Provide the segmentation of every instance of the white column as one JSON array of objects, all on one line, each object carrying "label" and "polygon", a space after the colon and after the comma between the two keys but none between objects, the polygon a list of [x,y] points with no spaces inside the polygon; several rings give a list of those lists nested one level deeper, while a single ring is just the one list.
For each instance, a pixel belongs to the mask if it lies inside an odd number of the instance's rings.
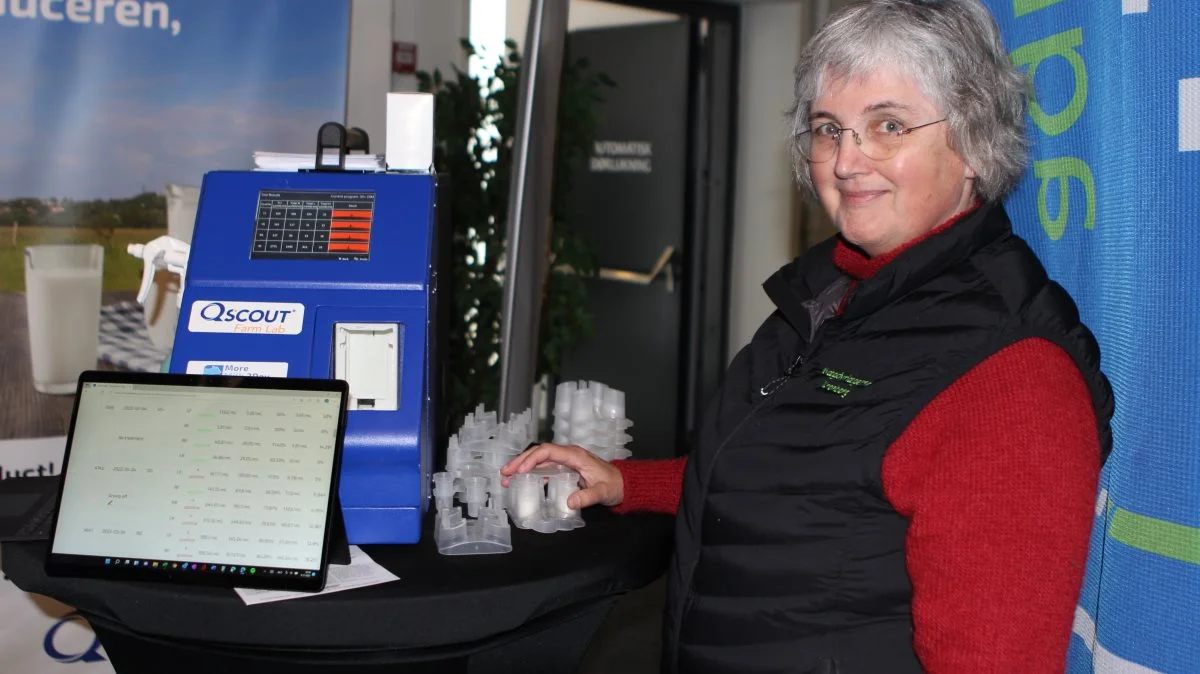
[{"label": "white column", "polygon": [[351,0],[349,69],[345,121],[346,125],[362,127],[370,135],[372,152],[381,152],[385,146],[386,114],[386,96],[391,84],[392,3],[375,0]]},{"label": "white column", "polygon": [[[441,70],[444,77],[454,78],[452,67],[467,69],[467,62],[459,43],[460,39],[469,38],[470,0],[393,0],[392,31],[394,40],[417,44],[417,69],[431,73],[436,69]],[[415,75],[397,75],[392,80],[391,91],[417,91],[417,82]],[[495,3],[503,0],[488,0]]]},{"label": "white column", "polygon": [[772,312],[773,306],[761,288],[762,282],[791,258],[795,240],[793,229],[796,191],[791,172],[788,148],[788,128],[784,113],[792,102],[793,73],[802,45],[802,28],[808,15],[806,6],[799,3],[743,4],[739,85],[738,136],[728,344],[730,358],[748,342],[759,325]]}]

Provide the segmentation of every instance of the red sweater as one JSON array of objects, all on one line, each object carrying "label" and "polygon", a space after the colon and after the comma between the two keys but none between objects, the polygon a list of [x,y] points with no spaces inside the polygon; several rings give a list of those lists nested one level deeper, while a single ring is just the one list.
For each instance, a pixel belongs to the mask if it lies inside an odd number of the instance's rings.
[{"label": "red sweater", "polygon": [[[911,522],[906,541],[906,560],[913,587],[914,645],[923,667],[932,674],[1038,674],[1063,672],[1076,604],[1086,562],[1099,470],[1099,441],[1095,415],[1085,381],[1069,355],[1047,340],[1029,339],[1011,345],[982,362],[935,398],[887,450],[883,464],[884,490],[894,508]],[[614,461],[624,479],[624,502],[614,510],[674,513],[678,508],[686,456],[671,461]],[[901,251],[871,259],[840,243],[833,256],[839,268],[856,279],[868,278]]]}]

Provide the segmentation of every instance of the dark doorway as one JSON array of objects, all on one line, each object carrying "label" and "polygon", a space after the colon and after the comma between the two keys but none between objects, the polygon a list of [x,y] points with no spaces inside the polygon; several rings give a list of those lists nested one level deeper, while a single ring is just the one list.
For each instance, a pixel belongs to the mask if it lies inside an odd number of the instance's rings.
[{"label": "dark doorway", "polygon": [[593,69],[608,74],[616,83],[599,109],[600,129],[591,155],[577,173],[566,216],[594,245],[602,272],[588,283],[588,306],[595,328],[591,338],[566,354],[561,380],[597,380],[626,392],[634,458],[667,458],[686,452],[698,417],[719,383],[724,366],[732,196],[731,173],[735,101],[736,11],[718,7],[715,15],[683,14],[675,21],[574,31],[567,36],[567,60],[586,58]]}]

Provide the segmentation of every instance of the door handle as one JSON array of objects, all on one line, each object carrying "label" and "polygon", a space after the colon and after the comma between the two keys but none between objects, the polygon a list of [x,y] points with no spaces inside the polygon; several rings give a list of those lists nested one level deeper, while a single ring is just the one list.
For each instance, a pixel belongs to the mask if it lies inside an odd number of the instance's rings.
[{"label": "door handle", "polygon": [[[675,273],[672,261],[675,254],[675,246],[667,245],[662,252],[651,269],[647,272],[639,272],[631,270],[607,268],[602,267],[597,270],[596,276],[601,279],[645,286],[650,286],[659,275],[665,275],[667,293],[674,293],[674,279]],[[568,265],[557,265],[554,270],[563,273],[576,273],[574,269]]]},{"label": "door handle", "polygon": [[597,276],[602,279],[645,286],[650,286],[660,274],[665,276],[667,293],[674,293],[674,267],[671,263],[675,253],[675,248],[669,244],[664,249],[649,272],[640,272],[622,269],[603,268],[597,269]]}]

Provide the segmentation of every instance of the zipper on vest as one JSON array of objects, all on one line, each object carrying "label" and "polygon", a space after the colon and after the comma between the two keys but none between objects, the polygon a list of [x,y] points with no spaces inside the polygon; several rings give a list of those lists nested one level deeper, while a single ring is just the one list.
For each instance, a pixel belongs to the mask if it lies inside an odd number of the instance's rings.
[{"label": "zipper on vest", "polygon": [[[666,671],[677,672],[679,642],[683,623],[694,601],[693,592],[694,573],[699,562],[699,553],[702,527],[697,527],[695,533],[697,553],[689,562],[686,574],[681,574],[682,587],[684,593],[683,604],[680,611],[671,618],[673,630],[674,649],[668,656]],[[760,393],[766,398],[778,391],[804,364],[815,351],[819,336],[823,333],[824,321],[806,347],[783,373],[760,388]],[[747,414],[714,450],[707,472],[700,481],[702,490],[699,499],[702,508],[707,499],[709,487],[712,479],[712,471],[725,447],[748,421],[764,407],[764,401],[756,402]],[[837,667],[835,662],[833,674],[837,674]]]},{"label": "zipper on vest", "polygon": [[760,388],[760,392],[764,397],[768,397],[779,389],[782,384],[792,377],[795,372],[804,362],[804,355],[802,354],[797,356],[793,363],[788,367],[782,375],[772,380]]},{"label": "zipper on vest", "polygon": [[[689,561],[687,572],[681,575],[683,597],[681,609],[671,617],[671,627],[673,631],[674,650],[667,655],[668,662],[663,671],[677,672],[679,643],[683,623],[694,602],[694,589],[693,585],[695,570],[699,562],[698,555],[700,544],[700,532],[698,528],[696,534],[697,556]],[[706,500],[709,486],[712,478],[712,469],[726,445],[738,432],[763,406],[761,401],[754,404],[751,409],[714,451],[708,472],[701,480],[702,492],[700,497],[701,509]],[[793,362],[783,373],[759,389],[764,398],[776,392],[804,363],[809,352],[798,354]]]}]

